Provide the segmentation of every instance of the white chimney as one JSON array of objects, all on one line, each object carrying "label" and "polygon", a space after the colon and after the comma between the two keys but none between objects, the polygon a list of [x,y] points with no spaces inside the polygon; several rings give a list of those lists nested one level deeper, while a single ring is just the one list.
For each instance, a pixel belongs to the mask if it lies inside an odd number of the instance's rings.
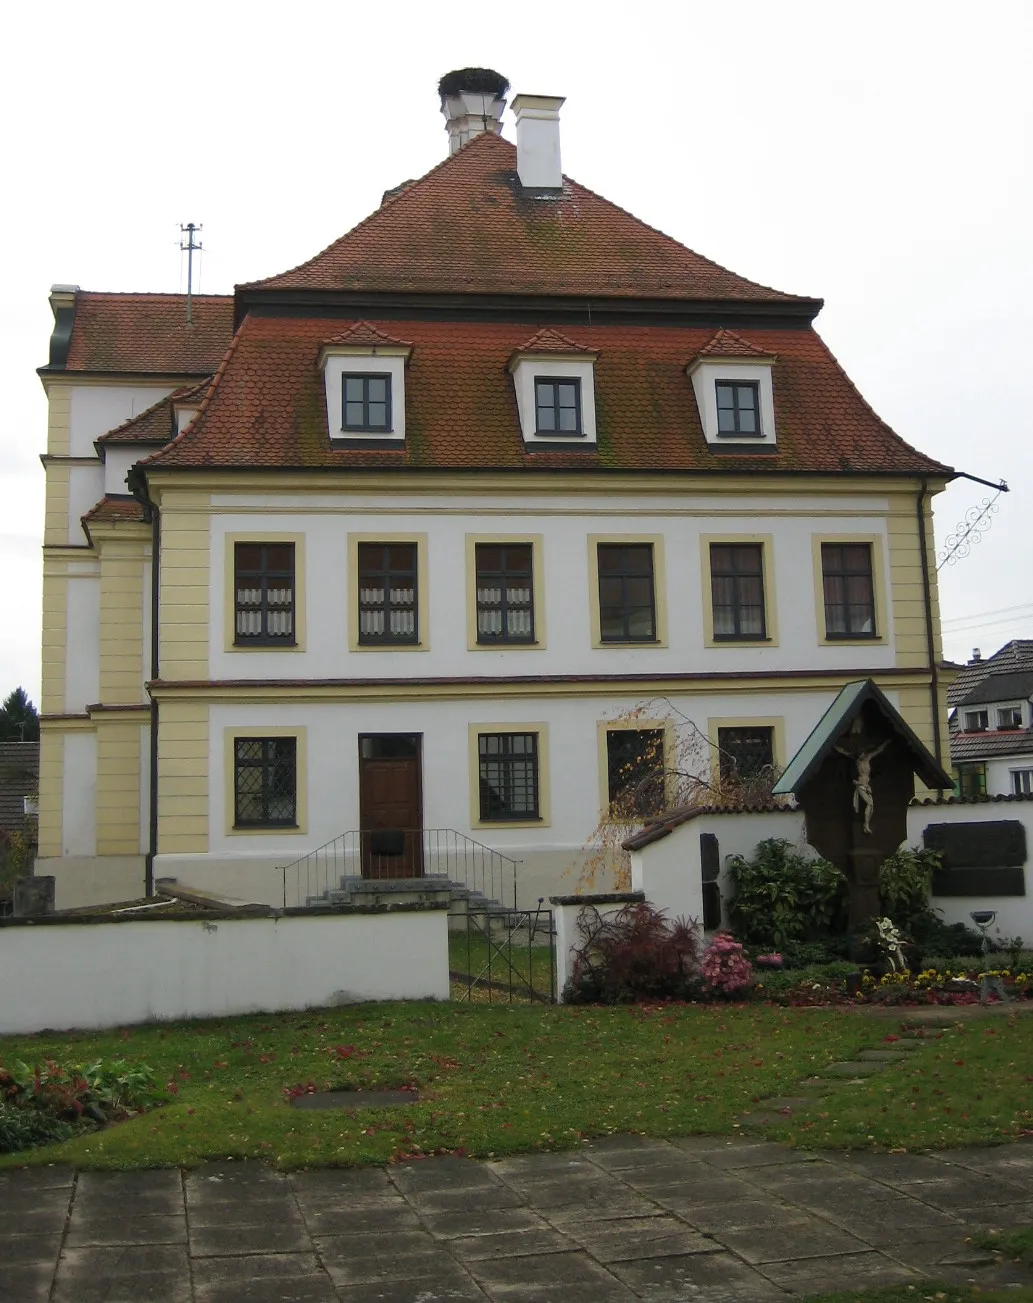
[{"label": "white chimney", "polygon": [[516,117],[517,141],[517,169],[521,184],[526,190],[558,190],[562,188],[562,175],[559,130],[559,109],[565,101],[564,97],[529,95],[520,94],[514,98],[512,107]]},{"label": "white chimney", "polygon": [[477,135],[487,131],[501,134],[501,118],[506,102],[504,97],[508,89],[508,83],[502,75],[490,69],[468,68],[449,73],[440,80],[438,90],[449,139],[449,155],[453,154]]}]

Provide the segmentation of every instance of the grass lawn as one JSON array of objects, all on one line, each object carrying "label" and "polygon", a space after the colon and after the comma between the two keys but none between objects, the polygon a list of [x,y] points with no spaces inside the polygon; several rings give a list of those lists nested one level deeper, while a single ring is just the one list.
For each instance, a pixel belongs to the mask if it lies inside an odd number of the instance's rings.
[{"label": "grass lawn", "polygon": [[978,1247],[992,1249],[1000,1252],[1009,1258],[1026,1263],[1033,1267],[1033,1225],[1004,1231],[988,1231],[973,1238]]},{"label": "grass lawn", "polygon": [[[548,944],[529,944],[527,930],[516,932],[510,945],[504,932],[493,933],[492,943],[476,926],[449,931],[449,967],[452,974],[452,999],[457,1000],[469,998],[475,1003],[531,1003],[535,995],[547,1003],[553,988],[553,952]],[[463,975],[474,982],[458,979],[456,975]]]},{"label": "grass lawn", "polygon": [[801,1299],[799,1303],[1033,1303],[1033,1287],[1007,1288],[996,1290],[983,1290],[978,1287],[958,1287],[923,1283],[919,1285],[902,1285],[869,1291],[812,1295]]},{"label": "grass lawn", "polygon": [[[192,1023],[141,1026],[106,1033],[54,1034],[0,1040],[0,1063],[54,1057],[66,1063],[114,1056],[148,1064],[176,1089],[167,1106],[120,1125],[58,1145],[0,1159],[0,1166],[65,1161],[88,1167],[140,1167],[196,1163],[206,1159],[260,1157],[288,1166],[378,1163],[413,1154],[452,1152],[481,1156],[576,1145],[585,1137],[632,1131],[658,1136],[734,1132],[737,1116],[763,1096],[791,1093],[795,1081],[882,1039],[894,1024],[830,1010],[743,1006],[591,1007],[483,1006],[405,1003]],[[862,1085],[837,1084],[819,1119],[788,1121],[768,1133],[810,1147],[848,1144],[919,1147],[1009,1138],[1031,1129],[1029,1071],[1033,1061],[1033,1017],[978,1020],[915,1053],[913,1058]],[[418,1102],[396,1109],[319,1112],[291,1109],[283,1091],[312,1081],[319,1089],[414,1084],[421,1092]]]}]

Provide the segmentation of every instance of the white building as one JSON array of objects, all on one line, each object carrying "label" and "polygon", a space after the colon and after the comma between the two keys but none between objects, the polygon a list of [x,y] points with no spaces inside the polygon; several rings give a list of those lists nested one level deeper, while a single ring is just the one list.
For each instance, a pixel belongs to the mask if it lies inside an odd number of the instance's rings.
[{"label": "white building", "polygon": [[1033,640],[1013,640],[984,661],[977,653],[961,671],[951,688],[950,747],[959,792],[967,797],[1033,794]]},{"label": "white building", "polygon": [[871,411],[813,329],[821,301],[760,287],[710,262],[560,174],[559,98],[516,96],[516,146],[499,135],[505,86],[442,84],[450,156],[425,176],[388,193],[377,212],[300,268],[195,304],[193,326],[176,296],[97,295],[57,288],[50,364],[41,370],[50,398],[46,556],[43,747],[38,871],[56,874],[59,906],[137,895],[159,876],[248,900],[283,901],[286,865],[339,838],[290,880],[301,899],[346,871],[376,878],[463,871],[478,843],[515,860],[521,902],[571,887],[586,843],[620,785],[694,729],[702,771],[784,765],[846,681],[873,676],[939,758],[946,745],[930,503],[953,472],[909,446]]}]

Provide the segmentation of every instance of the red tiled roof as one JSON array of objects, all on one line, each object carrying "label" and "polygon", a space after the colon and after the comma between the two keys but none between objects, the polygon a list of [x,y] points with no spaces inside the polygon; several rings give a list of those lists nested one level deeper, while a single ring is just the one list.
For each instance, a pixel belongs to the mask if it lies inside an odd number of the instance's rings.
[{"label": "red tiled roof", "polygon": [[367,321],[361,321],[347,331],[337,334],[324,341],[325,346],[337,345],[341,346],[374,347],[385,345],[396,347],[411,347],[411,342],[396,339],[375,328]]},{"label": "red tiled roof", "polygon": [[91,508],[81,519],[84,526],[97,522],[144,522],[143,504],[138,500],[130,496],[114,495],[107,495]]},{"label": "red tiled roof", "polygon": [[800,303],[813,301],[756,284],[703,257],[567,177],[560,196],[539,197],[524,192],[516,175],[516,147],[492,132],[484,132],[393,198],[318,255],[292,270],[239,288],[613,297]]},{"label": "red tiled roof", "polygon": [[177,375],[212,375],[231,341],[233,330],[233,296],[193,296],[193,325],[187,325],[185,295],[77,292],[75,300],[75,315],[64,369],[69,371]]},{"label": "red tiled roof", "polygon": [[770,353],[755,346],[731,330],[721,329],[714,336],[699,352],[698,356],[702,357],[706,356],[720,358],[748,357],[752,358],[769,357]]},{"label": "red tiled roof", "polygon": [[181,386],[138,415],[100,436],[96,442],[103,444],[133,444],[156,443],[163,445],[171,441],[175,434],[175,404],[193,400],[199,403],[211,381],[207,379],[196,385]]},{"label": "red tiled roof", "polygon": [[514,352],[513,356],[530,353],[576,353],[580,354],[591,353],[592,350],[551,328],[546,327],[537,332]]},{"label": "red tiled roof", "polygon": [[715,454],[705,442],[686,364],[713,336],[713,327],[626,324],[578,326],[579,343],[599,353],[596,369],[598,452],[526,453],[507,358],[526,341],[526,324],[498,321],[399,320],[382,322],[385,331],[413,341],[414,349],[406,380],[407,444],[397,451],[330,447],[323,381],[315,362],[328,333],[328,319],[246,316],[192,425],[144,465],[327,468],[394,466],[445,468],[596,467],[621,470],[771,472],[781,470],[844,473],[946,474],[950,470],[910,447],[870,410],[814,329],[751,328],[751,342],[778,358],[773,367],[778,450],[761,454]]}]

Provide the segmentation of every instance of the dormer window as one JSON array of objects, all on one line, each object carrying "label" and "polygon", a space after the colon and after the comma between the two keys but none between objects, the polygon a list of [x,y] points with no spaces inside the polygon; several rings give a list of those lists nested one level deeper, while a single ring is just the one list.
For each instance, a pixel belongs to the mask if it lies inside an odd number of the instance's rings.
[{"label": "dormer window", "polygon": [[343,417],[342,428],[348,432],[386,433],[391,431],[391,376],[387,374],[353,374],[345,373],[343,377]]},{"label": "dormer window", "polygon": [[777,358],[730,331],[721,329],[688,365],[687,372],[692,383],[704,437],[713,452],[775,452],[777,439],[774,406],[773,369]]},{"label": "dormer window", "polygon": [[583,432],[581,413],[581,380],[575,377],[549,378],[535,377],[536,431],[538,435],[582,436]]},{"label": "dormer window", "polygon": [[731,381],[717,380],[716,385],[716,400],[719,435],[757,435],[761,434],[759,392],[759,384],[755,381]]},{"label": "dormer window", "polygon": [[594,367],[598,355],[556,331],[546,327],[511,355],[508,366],[513,378],[522,435],[526,451],[595,451],[597,442],[594,385]]},{"label": "dormer window", "polygon": [[988,710],[966,711],[965,718],[965,731],[970,732],[978,732],[987,731],[989,725],[988,714]]},{"label": "dormer window", "polygon": [[1012,707],[1001,708],[998,712],[998,728],[1002,730],[1018,729],[1022,729],[1022,707],[1014,706]]},{"label": "dormer window", "polygon": [[413,347],[405,341],[393,339],[366,322],[360,322],[348,331],[323,343],[319,358],[324,377],[328,433],[332,444],[342,447],[405,446],[405,372]]}]

